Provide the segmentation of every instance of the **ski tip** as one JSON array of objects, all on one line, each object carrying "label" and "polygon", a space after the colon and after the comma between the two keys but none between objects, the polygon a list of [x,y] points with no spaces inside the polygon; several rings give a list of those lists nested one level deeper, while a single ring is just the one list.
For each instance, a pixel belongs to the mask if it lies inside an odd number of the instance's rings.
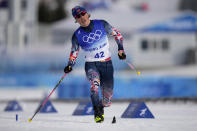
[{"label": "ski tip", "polygon": [[116,123],[116,117],[114,115],[112,122],[112,124]]},{"label": "ski tip", "polygon": [[33,120],[30,118],[27,120],[30,122]]}]

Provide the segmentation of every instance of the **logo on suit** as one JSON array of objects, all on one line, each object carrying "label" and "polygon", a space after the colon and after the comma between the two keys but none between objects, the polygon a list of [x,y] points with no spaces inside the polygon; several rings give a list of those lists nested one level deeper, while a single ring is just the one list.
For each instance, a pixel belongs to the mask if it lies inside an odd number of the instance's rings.
[{"label": "logo on suit", "polygon": [[83,36],[83,42],[92,43],[95,41],[96,41],[100,40],[102,33],[102,31],[100,30],[96,30],[95,33],[91,33],[87,36],[88,35]]}]

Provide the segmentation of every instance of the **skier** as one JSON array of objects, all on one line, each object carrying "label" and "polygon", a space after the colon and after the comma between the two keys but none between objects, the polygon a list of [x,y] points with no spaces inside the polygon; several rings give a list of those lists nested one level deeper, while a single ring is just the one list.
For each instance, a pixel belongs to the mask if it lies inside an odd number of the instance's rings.
[{"label": "skier", "polygon": [[[126,59],[126,55],[124,51],[123,44],[123,39],[121,33],[104,20],[90,20],[90,14],[86,10],[86,9],[80,6],[75,6],[72,10],[72,14],[76,21],[80,26],[74,33],[72,37],[72,46],[70,55],[69,60],[67,65],[64,69],[64,72],[67,73],[71,72],[76,60],[80,47],[85,53],[85,69],[86,75],[91,84],[90,90],[91,94],[90,95],[94,111],[94,118],[96,123],[100,123],[104,121],[104,107],[108,107],[111,105],[111,101],[113,93],[113,88],[114,82],[113,73],[114,71],[111,59],[111,55],[109,49],[108,35],[114,36],[116,42],[118,46],[118,55],[121,60]],[[100,99],[98,90],[100,86],[101,90],[102,98]]]}]

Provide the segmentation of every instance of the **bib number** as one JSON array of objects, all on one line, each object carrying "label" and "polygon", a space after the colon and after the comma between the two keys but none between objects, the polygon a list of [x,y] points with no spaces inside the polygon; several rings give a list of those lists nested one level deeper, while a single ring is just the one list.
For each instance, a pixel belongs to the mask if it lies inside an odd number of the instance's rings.
[{"label": "bib number", "polygon": [[100,58],[104,57],[104,52],[102,50],[100,53],[96,53],[95,57],[93,58]]}]

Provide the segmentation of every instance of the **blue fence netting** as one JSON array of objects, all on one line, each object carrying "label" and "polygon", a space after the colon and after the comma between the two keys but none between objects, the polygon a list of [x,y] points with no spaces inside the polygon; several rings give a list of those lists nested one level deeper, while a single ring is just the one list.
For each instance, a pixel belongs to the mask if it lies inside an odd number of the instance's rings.
[{"label": "blue fence netting", "polygon": [[[138,98],[155,98],[178,97],[176,98],[183,97],[197,97],[197,77],[191,77],[169,76],[145,76],[135,77],[135,76],[124,78],[120,76],[115,76],[114,85],[114,94],[113,98],[119,99]],[[5,74],[0,74],[0,88],[22,88],[20,87],[27,88],[35,88],[46,87],[53,88],[57,83],[61,77],[62,73],[27,73],[29,74],[23,73],[7,73]],[[72,73],[67,77],[65,78],[57,89],[58,98],[64,99],[85,98],[89,98],[90,94],[90,85],[85,76],[81,75],[72,75]]]}]

